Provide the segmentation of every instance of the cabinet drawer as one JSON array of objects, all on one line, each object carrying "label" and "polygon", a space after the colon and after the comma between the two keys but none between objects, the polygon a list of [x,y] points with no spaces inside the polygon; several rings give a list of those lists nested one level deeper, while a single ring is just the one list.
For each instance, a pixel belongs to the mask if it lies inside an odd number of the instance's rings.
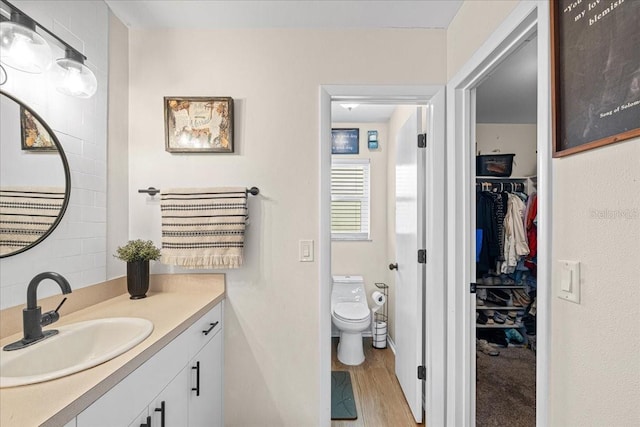
[{"label": "cabinet drawer", "polygon": [[200,318],[182,334],[187,337],[188,355],[189,359],[193,358],[211,339],[214,336],[222,329],[223,325],[224,306],[224,301],[222,301]]}]

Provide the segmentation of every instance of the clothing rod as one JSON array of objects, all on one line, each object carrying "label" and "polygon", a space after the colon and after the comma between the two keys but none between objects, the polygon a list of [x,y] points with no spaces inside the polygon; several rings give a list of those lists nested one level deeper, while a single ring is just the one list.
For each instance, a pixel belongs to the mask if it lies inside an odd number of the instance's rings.
[{"label": "clothing rod", "polygon": [[[154,196],[159,193],[160,193],[160,189],[154,188],[155,187],[150,187],[146,189],[140,189],[139,188],[138,193],[145,193],[151,195],[149,196]],[[256,186],[246,189],[246,193],[255,196],[259,194],[259,188],[257,188]]]}]

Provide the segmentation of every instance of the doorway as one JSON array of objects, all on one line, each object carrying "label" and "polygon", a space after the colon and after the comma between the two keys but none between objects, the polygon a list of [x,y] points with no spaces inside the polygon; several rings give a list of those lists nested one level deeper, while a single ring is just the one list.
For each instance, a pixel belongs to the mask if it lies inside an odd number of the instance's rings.
[{"label": "doorway", "polygon": [[[432,206],[439,206],[425,216],[427,231],[436,227],[436,221],[444,221],[444,211],[440,212],[444,198],[443,184],[444,136],[444,88],[429,86],[406,87],[388,86],[323,86],[321,90],[320,169],[320,214],[321,222],[319,249],[320,283],[325,284],[319,291],[321,327],[321,380],[322,388],[321,393],[324,411],[321,424],[326,424],[330,417],[331,323],[330,305],[331,263],[331,216],[330,212],[331,200],[330,181],[331,165],[331,101],[346,103],[405,104],[428,104],[431,108],[426,116],[432,125],[432,131],[428,138],[431,148],[426,156],[427,165],[435,164],[428,174],[427,181],[439,173],[443,174],[428,182],[426,194]],[[431,289],[425,288],[424,298],[418,298],[428,305],[438,305],[423,322],[422,315],[430,310],[421,308],[419,326],[420,330],[424,330],[422,342],[419,348],[420,355],[407,362],[399,362],[403,368],[417,373],[417,367],[424,364],[429,372],[444,372],[444,332],[442,328],[444,313],[443,301],[436,302],[434,298],[428,299],[434,295],[444,296],[444,284],[440,281],[440,290],[436,284]],[[415,399],[421,417],[423,408],[427,409],[426,422],[432,425],[431,418],[444,417],[444,375],[432,375],[424,384],[428,391],[438,389],[436,393],[427,393],[430,399],[423,400],[423,382],[416,377],[411,390],[403,390],[408,400]],[[441,237],[436,230],[431,234],[433,237],[427,245],[443,247],[444,227],[442,222],[437,227],[442,233]],[[438,256],[433,258],[433,268],[424,275],[428,281],[434,275],[441,273],[444,268],[443,263],[437,265]],[[433,203],[439,197],[439,203]],[[431,329],[437,330],[431,335]],[[433,364],[442,363],[440,367]]]},{"label": "doorway", "polygon": [[447,86],[448,142],[447,164],[448,198],[447,209],[451,214],[447,223],[448,261],[447,265],[448,295],[449,352],[447,402],[447,425],[476,426],[476,386],[475,382],[476,326],[475,295],[470,284],[475,283],[476,235],[475,225],[476,137],[476,90],[506,58],[537,34],[537,122],[536,129],[537,151],[538,239],[537,280],[536,395],[536,425],[547,425],[548,369],[550,258],[550,222],[551,139],[549,113],[549,12],[546,7],[537,7],[543,3],[526,2],[519,4],[513,12],[489,38]]},{"label": "doorway", "polygon": [[502,425],[535,426],[536,416],[536,367],[537,223],[536,219],[537,197],[537,104],[537,39],[533,36],[523,41],[475,90],[475,151],[476,155],[475,182],[476,208],[472,218],[476,232],[476,260],[472,267],[476,290],[471,316],[475,316],[476,355],[475,360],[475,378],[476,426]]}]

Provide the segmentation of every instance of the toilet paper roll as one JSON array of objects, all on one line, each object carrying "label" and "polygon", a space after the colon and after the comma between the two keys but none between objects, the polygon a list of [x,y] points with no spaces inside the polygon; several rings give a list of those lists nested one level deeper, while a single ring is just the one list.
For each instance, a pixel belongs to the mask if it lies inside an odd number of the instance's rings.
[{"label": "toilet paper roll", "polygon": [[382,321],[374,322],[374,327],[372,331],[372,336],[373,338],[372,343],[373,347],[378,348],[386,348],[387,342],[386,344],[387,334],[387,322]]},{"label": "toilet paper roll", "polygon": [[385,295],[378,291],[374,291],[371,296],[373,301],[375,305],[380,306],[381,306],[386,302],[386,298]]},{"label": "toilet paper roll", "polygon": [[387,322],[383,321],[377,321],[373,323],[375,324],[373,329],[375,334],[379,335],[380,334],[386,334],[387,330]]}]

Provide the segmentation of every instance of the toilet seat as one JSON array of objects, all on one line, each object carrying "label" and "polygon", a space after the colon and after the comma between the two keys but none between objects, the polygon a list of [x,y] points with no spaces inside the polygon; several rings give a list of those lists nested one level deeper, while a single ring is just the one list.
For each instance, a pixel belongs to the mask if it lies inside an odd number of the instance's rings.
[{"label": "toilet seat", "polygon": [[345,302],[336,304],[334,310],[334,314],[337,318],[346,322],[353,322],[360,321],[364,320],[369,317],[369,309],[367,305],[361,302]]}]

